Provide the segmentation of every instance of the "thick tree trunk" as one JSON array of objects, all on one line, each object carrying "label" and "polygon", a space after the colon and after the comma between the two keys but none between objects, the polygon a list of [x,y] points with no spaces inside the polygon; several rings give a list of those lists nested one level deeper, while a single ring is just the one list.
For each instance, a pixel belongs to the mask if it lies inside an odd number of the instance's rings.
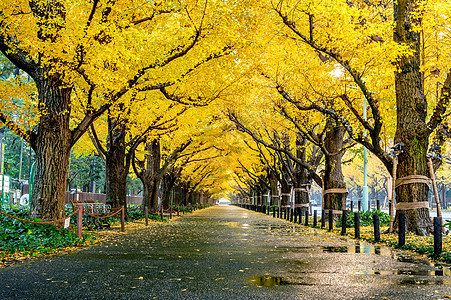
[{"label": "thick tree trunk", "polygon": [[[420,69],[421,61],[420,56],[421,36],[413,27],[420,25],[421,21],[421,16],[416,10],[417,1],[409,0],[400,0],[394,6],[395,21],[396,25],[394,29],[394,41],[401,44],[408,44],[413,51],[412,56],[404,55],[397,62],[398,70],[395,74],[395,83],[397,107],[397,127],[395,135],[395,143],[405,143],[404,151],[399,157],[397,172],[398,179],[411,175],[421,175],[429,177],[426,159],[428,147],[428,140],[430,133],[426,125],[427,103],[423,85],[423,75]],[[406,210],[407,230],[420,235],[426,235],[432,232],[432,223],[429,217],[429,212],[427,208]],[[409,202],[418,202],[427,201],[428,185],[424,183],[413,183],[397,186],[396,191],[396,203]]]},{"label": "thick tree trunk", "polygon": [[146,144],[145,149],[146,153],[145,157],[146,165],[145,170],[142,171],[138,176],[142,182],[144,189],[143,201],[143,205],[148,207],[152,211],[156,212],[158,209],[158,196],[161,179],[160,170],[161,155],[160,148],[160,144],[158,139],[154,139]]},{"label": "thick tree trunk", "polygon": [[343,147],[343,141],[345,130],[340,124],[338,124],[333,120],[329,118],[326,123],[326,127],[325,147],[328,153],[325,157],[325,172],[323,185],[324,201],[323,207],[327,210],[337,210],[341,211],[345,209],[344,203],[343,203],[346,198],[348,193],[344,193],[333,192],[329,193],[326,191],[333,189],[346,189],[346,184],[343,177],[341,164],[344,153],[340,151]]},{"label": "thick tree trunk", "polygon": [[61,88],[61,82],[49,75],[36,83],[39,95],[39,108],[41,112],[38,131],[35,139],[31,144],[36,154],[36,170],[30,206],[30,218],[40,218],[44,220],[57,220],[63,218],[65,214],[65,192],[70,151],[72,146],[71,141],[72,136],[69,126],[69,117],[71,88]]},{"label": "thick tree trunk", "polygon": [[[310,185],[311,179],[307,170],[298,164],[296,164],[294,171],[294,179],[295,179],[293,183],[295,195],[295,205],[304,205],[301,208],[301,212],[303,215],[308,208],[306,205],[310,203],[309,192]],[[299,135],[298,134],[296,141],[296,154],[297,158],[305,162],[306,160],[306,139]]]},{"label": "thick tree trunk", "polygon": [[113,131],[109,135],[107,146],[106,163],[106,203],[114,208],[118,208],[123,205],[126,206],[126,183],[128,172],[128,168],[126,162],[125,132],[125,128],[109,128],[109,131]]}]

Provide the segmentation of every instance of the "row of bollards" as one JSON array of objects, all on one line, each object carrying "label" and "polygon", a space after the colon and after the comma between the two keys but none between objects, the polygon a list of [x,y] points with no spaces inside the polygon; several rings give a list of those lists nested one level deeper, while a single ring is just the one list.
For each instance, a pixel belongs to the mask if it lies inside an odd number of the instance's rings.
[{"label": "row of bollards", "polygon": [[[272,217],[283,218],[292,222],[302,224],[303,216],[299,207],[292,210],[288,208],[283,208],[276,209],[275,207],[265,206],[264,210],[258,210],[269,215],[272,208]],[[440,217],[434,217],[433,221],[434,227],[434,256],[439,256],[442,252],[442,221]],[[406,216],[405,212],[401,211],[398,214],[398,247],[402,247],[405,245],[406,233]],[[373,216],[373,226],[374,242],[380,242],[380,220],[379,216],[376,212]],[[354,226],[355,238],[360,239],[360,217],[359,212],[354,212]],[[346,236],[346,225],[348,216],[347,215],[348,211],[344,210],[343,209],[342,214],[341,234]],[[334,223],[333,222],[334,215],[332,210],[328,210],[328,230],[332,232]],[[326,228],[326,216],[327,210],[321,210],[321,228]],[[318,225],[317,210],[313,210],[313,226],[316,227]],[[307,209],[304,214],[304,225],[309,226],[309,212]],[[257,206],[251,206],[248,208],[257,211]]]}]

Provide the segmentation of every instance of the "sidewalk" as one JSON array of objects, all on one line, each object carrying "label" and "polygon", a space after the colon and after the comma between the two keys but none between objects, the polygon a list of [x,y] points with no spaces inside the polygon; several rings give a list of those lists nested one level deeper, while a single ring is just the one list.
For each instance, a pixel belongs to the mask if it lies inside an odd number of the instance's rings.
[{"label": "sidewalk", "polygon": [[258,213],[231,206],[216,206],[184,216],[173,222],[161,224],[151,224],[148,229],[120,237],[74,254],[0,270],[0,299],[385,299],[445,299],[446,294],[451,295],[451,278],[448,269],[440,270],[431,266],[428,260],[386,248],[363,243],[356,244],[354,240],[335,236],[323,231],[296,225]]}]

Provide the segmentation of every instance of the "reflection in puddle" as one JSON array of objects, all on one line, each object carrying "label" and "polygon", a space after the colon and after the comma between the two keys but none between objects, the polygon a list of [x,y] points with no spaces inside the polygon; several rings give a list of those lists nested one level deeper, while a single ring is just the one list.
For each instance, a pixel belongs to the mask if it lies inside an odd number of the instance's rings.
[{"label": "reflection in puddle", "polygon": [[285,281],[280,277],[275,277],[267,275],[261,276],[254,275],[249,281],[250,284],[253,284],[258,286],[267,287],[278,286],[283,285],[287,285],[290,284],[286,281]]},{"label": "reflection in puddle", "polygon": [[[451,276],[451,269],[448,267],[442,267],[442,269],[428,270],[408,270],[404,269],[402,270],[371,270],[366,274],[383,275],[405,275],[426,276]],[[449,283],[445,283],[443,284],[447,284],[451,283],[451,281],[446,281]]]},{"label": "reflection in puddle", "polygon": [[389,256],[392,254],[392,250],[388,247],[363,243],[357,243],[357,244],[350,246],[334,246],[322,247],[323,252],[338,253],[363,253],[381,255],[385,256]]}]

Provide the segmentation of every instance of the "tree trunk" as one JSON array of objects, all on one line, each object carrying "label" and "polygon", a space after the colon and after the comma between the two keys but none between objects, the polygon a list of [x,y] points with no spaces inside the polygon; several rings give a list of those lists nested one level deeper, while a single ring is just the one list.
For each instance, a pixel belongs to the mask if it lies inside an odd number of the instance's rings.
[{"label": "tree trunk", "polygon": [[[427,103],[423,85],[423,75],[420,69],[421,61],[420,56],[421,36],[413,27],[421,25],[421,17],[416,9],[417,1],[409,0],[400,0],[394,6],[394,12],[396,25],[394,29],[394,42],[409,45],[413,51],[413,55],[405,55],[400,58],[397,63],[398,70],[395,74],[395,82],[397,109],[397,127],[395,135],[395,143],[404,143],[403,153],[400,154],[397,170],[397,179],[412,175],[421,175],[429,177],[426,159],[428,147],[428,140],[430,133],[426,125]],[[432,232],[432,223],[429,217],[428,208],[408,209],[406,215],[407,230],[420,235],[426,235]],[[429,188],[426,183],[414,183],[397,186],[396,191],[396,203],[426,201]],[[397,210],[396,221],[398,216]]]},{"label": "tree trunk", "polygon": [[[305,205],[310,204],[309,190],[311,182],[308,171],[300,165],[296,164],[294,171],[294,182],[293,182],[295,194],[295,205]],[[306,140],[302,135],[298,135],[296,139],[296,154],[297,158],[305,162],[306,162]],[[304,216],[305,211],[308,210],[308,206],[303,206],[301,208],[301,212]]]},{"label": "tree trunk", "polygon": [[129,171],[126,165],[125,128],[121,127],[122,128],[113,127],[109,126],[109,135],[107,144],[106,165],[106,204],[110,205],[114,208],[118,208],[122,206],[126,207],[126,183],[128,172]]},{"label": "tree trunk", "polygon": [[146,167],[138,176],[142,182],[144,189],[143,201],[143,205],[148,207],[152,211],[156,212],[158,209],[158,196],[161,179],[160,170],[161,155],[160,148],[160,143],[158,139],[153,139],[152,141],[147,143],[145,147],[146,154],[145,159]]},{"label": "tree trunk", "polygon": [[343,147],[343,140],[345,131],[344,127],[329,118],[326,122],[326,126],[325,147],[328,153],[325,156],[325,171],[323,187],[324,201],[324,210],[337,210],[341,211],[345,209],[344,201],[346,198],[348,193],[341,193],[333,192],[329,193],[326,191],[333,189],[346,189],[346,184],[343,177],[341,164],[344,151],[340,151]]},{"label": "tree trunk", "polygon": [[32,195],[30,205],[30,218],[40,218],[44,220],[57,220],[65,217],[65,192],[70,152],[72,145],[72,138],[69,126],[69,117],[71,88],[61,88],[61,82],[52,75],[48,75],[40,81],[36,81],[39,97],[39,108],[41,112],[38,131],[35,139],[31,143],[36,155],[36,164],[34,181]]}]

